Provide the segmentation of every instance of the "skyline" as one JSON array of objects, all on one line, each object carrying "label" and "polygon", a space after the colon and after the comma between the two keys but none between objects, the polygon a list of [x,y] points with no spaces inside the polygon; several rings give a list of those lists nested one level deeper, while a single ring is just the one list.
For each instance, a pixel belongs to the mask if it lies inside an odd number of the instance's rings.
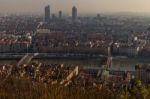
[{"label": "skyline", "polygon": [[50,5],[51,11],[52,13],[56,13],[60,10],[65,13],[69,13],[67,14],[71,15],[71,10],[72,6],[76,6],[79,10],[78,13],[81,14],[99,13],[110,13],[125,12],[150,13],[150,5],[149,7],[150,1],[148,0],[144,0],[146,1],[140,0],[105,0],[85,0],[54,0],[56,1],[48,0],[36,0],[36,3],[35,0],[0,0],[0,13],[38,13],[43,14],[43,9],[46,5]]}]

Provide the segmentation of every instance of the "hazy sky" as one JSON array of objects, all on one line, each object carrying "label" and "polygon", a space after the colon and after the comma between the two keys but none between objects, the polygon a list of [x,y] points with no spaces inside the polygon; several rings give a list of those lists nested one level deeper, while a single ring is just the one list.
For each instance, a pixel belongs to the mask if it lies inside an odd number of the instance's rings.
[{"label": "hazy sky", "polygon": [[49,4],[51,7],[51,12],[55,12],[60,10],[60,8],[63,12],[67,13],[71,12],[71,9],[73,5],[76,5],[79,13],[95,13],[112,12],[149,12],[150,14],[150,0],[0,0],[0,13],[10,13],[23,12],[21,13],[28,12],[43,13],[44,7],[44,6]]}]

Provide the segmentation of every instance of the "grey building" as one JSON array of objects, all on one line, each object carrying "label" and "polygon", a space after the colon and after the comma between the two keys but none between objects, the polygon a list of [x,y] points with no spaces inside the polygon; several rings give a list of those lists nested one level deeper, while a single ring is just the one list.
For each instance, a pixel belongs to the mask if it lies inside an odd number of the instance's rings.
[{"label": "grey building", "polygon": [[45,22],[49,22],[50,20],[50,6],[49,5],[45,7]]},{"label": "grey building", "polygon": [[72,12],[72,21],[75,21],[77,18],[77,8],[74,6],[73,5]]},{"label": "grey building", "polygon": [[62,11],[59,11],[59,19],[62,19]]}]

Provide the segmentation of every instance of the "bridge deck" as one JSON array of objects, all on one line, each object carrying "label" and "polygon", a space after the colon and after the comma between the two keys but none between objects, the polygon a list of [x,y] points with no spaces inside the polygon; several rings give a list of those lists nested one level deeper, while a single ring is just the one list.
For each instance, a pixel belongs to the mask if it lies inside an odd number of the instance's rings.
[{"label": "bridge deck", "polygon": [[19,66],[23,66],[24,64],[28,65],[33,58],[39,54],[29,54],[27,53],[26,55],[22,57],[22,58],[18,63],[17,65]]}]

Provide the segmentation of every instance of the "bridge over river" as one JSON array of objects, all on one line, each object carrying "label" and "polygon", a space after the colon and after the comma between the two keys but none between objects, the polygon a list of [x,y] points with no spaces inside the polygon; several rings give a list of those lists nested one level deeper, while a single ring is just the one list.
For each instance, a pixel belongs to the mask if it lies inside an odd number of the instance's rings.
[{"label": "bridge over river", "polygon": [[[81,66],[81,67],[84,66],[88,68],[89,66],[89,68],[93,67],[93,69],[101,69],[101,66],[104,64],[106,64],[107,60],[108,57],[103,55],[93,54],[94,55],[88,54],[80,54],[70,53],[65,54],[61,53],[62,54],[52,53],[36,53],[39,54],[35,56],[28,60],[32,60],[32,62],[37,62],[47,64],[62,64],[60,63],[67,64],[75,64]],[[126,71],[130,70],[134,70],[134,66],[137,64],[142,64],[147,63],[145,64],[150,64],[150,58],[146,59],[147,58],[138,59],[134,58],[120,57],[112,57],[112,67],[111,65],[110,69],[115,70],[120,70],[118,71],[126,70]],[[27,53],[1,53],[0,56],[0,66],[5,65],[3,64],[8,64],[17,65],[21,60],[23,57],[27,57],[26,54]],[[29,55],[28,57],[33,55],[35,53],[29,53]],[[108,63],[110,63],[109,60]],[[21,63],[22,64],[26,62]],[[25,61],[27,61],[26,59]],[[110,58],[111,60],[111,57]]]},{"label": "bridge over river", "polygon": [[31,53],[30,54],[28,53],[25,55],[24,55],[18,63],[17,66],[23,66],[24,64],[28,65],[32,59],[38,55],[38,53],[33,53],[35,54]]}]

